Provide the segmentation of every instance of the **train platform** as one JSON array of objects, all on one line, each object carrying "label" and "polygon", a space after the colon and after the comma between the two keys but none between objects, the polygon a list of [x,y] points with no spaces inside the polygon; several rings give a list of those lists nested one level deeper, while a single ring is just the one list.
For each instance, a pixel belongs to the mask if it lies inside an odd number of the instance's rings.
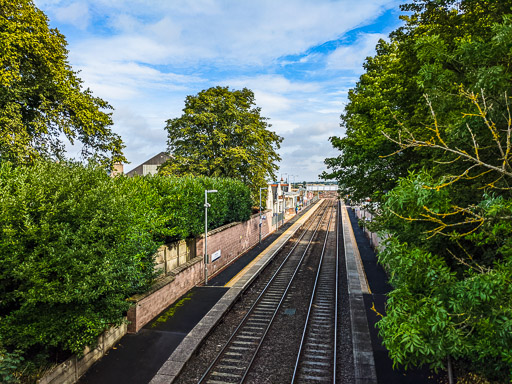
[{"label": "train platform", "polygon": [[169,373],[175,372],[185,356],[195,349],[193,343],[199,342],[198,335],[207,332],[220,318],[220,310],[211,310],[224,299],[225,303],[236,300],[237,294],[243,290],[243,286],[249,283],[256,270],[264,267],[271,257],[317,208],[319,204],[307,207],[292,217],[276,230],[218,274],[209,279],[208,286],[194,287],[144,327],[136,334],[127,334],[99,361],[89,369],[87,373],[78,380],[79,384],[109,384],[113,383],[142,384],[162,382],[169,383],[172,378]]},{"label": "train platform", "polygon": [[[243,291],[252,281],[259,270],[263,269],[284,242],[293,235],[320,204],[316,204],[300,212],[277,230],[218,274],[209,280],[208,286],[198,286],[189,291],[136,334],[128,334],[101,360],[97,363],[80,379],[78,383],[97,384],[117,383],[138,384],[167,384],[172,382],[201,341],[220,320],[223,314],[236,300]],[[394,369],[380,338],[375,324],[385,312],[386,295],[390,290],[385,272],[377,262],[377,258],[368,240],[359,226],[354,212],[349,208],[345,210],[345,222],[351,224],[351,243],[358,260],[352,267],[357,272],[353,272],[354,282],[361,285],[352,289],[360,290],[359,319],[354,323],[362,322],[366,323],[366,329],[363,333],[359,351],[361,378],[360,382],[385,383],[438,383],[438,378],[432,375],[428,369],[403,371]],[[366,365],[369,355],[373,361],[371,366]],[[374,374],[366,377],[372,369]]]},{"label": "train platform", "polygon": [[378,383],[389,383],[398,384],[402,383],[429,384],[434,384],[440,382],[440,375],[433,374],[428,368],[418,369],[411,368],[406,371],[400,367],[394,369],[392,360],[389,358],[387,349],[382,344],[382,340],[379,336],[376,324],[385,313],[385,305],[387,298],[387,294],[392,289],[388,282],[388,278],[382,266],[378,264],[376,255],[371,246],[370,242],[358,224],[358,220],[353,210],[348,207],[347,211],[353,232],[354,240],[357,245],[357,251],[359,255],[367,284],[362,293],[365,313],[368,326],[376,376]]}]

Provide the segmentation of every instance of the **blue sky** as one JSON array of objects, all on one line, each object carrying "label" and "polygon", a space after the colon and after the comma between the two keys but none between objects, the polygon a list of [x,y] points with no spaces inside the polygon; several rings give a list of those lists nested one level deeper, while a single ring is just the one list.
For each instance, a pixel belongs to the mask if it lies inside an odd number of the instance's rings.
[{"label": "blue sky", "polygon": [[365,57],[373,55],[375,44],[399,25],[399,5],[404,1],[390,0],[260,0],[77,0],[36,0],[36,5],[49,17],[51,26],[59,29],[67,37],[70,63],[93,94],[107,100],[114,108],[114,129],[123,139],[126,145],[125,154],[130,163],[124,167],[126,172],[166,148],[165,120],[181,116],[185,97],[216,85],[239,89],[246,87],[253,90],[262,115],[270,119],[272,129],[284,138],[280,152],[282,158],[278,175],[290,175],[290,179],[314,181],[325,168],[323,159],[338,155],[327,140],[331,136],[341,136],[345,133],[339,125],[349,88],[353,88],[361,73]]}]

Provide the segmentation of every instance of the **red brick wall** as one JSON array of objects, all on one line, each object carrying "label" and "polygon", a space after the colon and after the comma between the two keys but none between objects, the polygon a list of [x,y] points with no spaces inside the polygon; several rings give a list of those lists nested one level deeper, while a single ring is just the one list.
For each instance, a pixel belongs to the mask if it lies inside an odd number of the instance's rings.
[{"label": "red brick wall", "polygon": [[161,312],[189,290],[203,281],[204,272],[203,271],[204,266],[202,258],[195,258],[182,267],[177,268],[169,278],[170,281],[166,284],[150,293],[139,295],[134,306],[130,308],[127,314],[128,323],[128,333],[135,333],[154,318]]},{"label": "red brick wall", "polygon": [[[259,214],[252,216],[250,220],[233,226],[229,225],[219,228],[208,233],[208,253],[210,256],[215,252],[220,250],[222,256],[208,265],[208,275],[212,276],[217,273],[239,256],[257,244],[259,240]],[[271,211],[268,211],[261,215],[266,217],[262,222],[262,238],[266,237],[272,230],[271,224],[272,222]],[[197,239],[197,246],[196,244],[197,255],[204,255],[204,237]]]},{"label": "red brick wall", "polygon": [[[204,236],[197,240],[197,257],[172,271],[170,275],[162,279],[151,291],[131,298],[136,303],[129,310],[127,316],[129,322],[128,333],[136,333],[161,312],[189,290],[195,286],[204,282],[204,264],[203,260],[204,248]],[[254,215],[247,222],[228,225],[217,229],[208,233],[208,251],[210,255],[217,250],[221,250],[221,257],[208,265],[208,275],[212,276],[253,246],[259,241],[259,215]],[[262,239],[272,231],[271,223],[272,219],[270,210],[266,213],[266,219],[262,221]]]}]

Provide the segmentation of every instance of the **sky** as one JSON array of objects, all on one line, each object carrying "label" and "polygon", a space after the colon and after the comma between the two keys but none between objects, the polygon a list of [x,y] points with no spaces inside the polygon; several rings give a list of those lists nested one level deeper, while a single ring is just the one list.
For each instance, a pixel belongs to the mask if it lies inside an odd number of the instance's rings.
[{"label": "sky", "polygon": [[292,181],[316,181],[325,169],[324,159],[339,154],[329,143],[329,136],[344,136],[344,128],[340,126],[340,115],[346,106],[348,90],[354,87],[363,71],[362,65],[366,57],[374,55],[376,43],[400,25],[399,0],[170,0],[35,0],[36,5],[49,17],[51,27],[59,29],[67,38],[70,64],[93,94],[109,102],[113,107],[113,130],[121,136],[126,146],[124,153],[130,163],[125,165],[125,173],[167,148],[166,120],[182,116],[185,97],[218,85],[236,89],[249,88],[254,92],[256,104],[272,126],[272,130],[284,138],[279,153],[282,158],[277,176]]}]

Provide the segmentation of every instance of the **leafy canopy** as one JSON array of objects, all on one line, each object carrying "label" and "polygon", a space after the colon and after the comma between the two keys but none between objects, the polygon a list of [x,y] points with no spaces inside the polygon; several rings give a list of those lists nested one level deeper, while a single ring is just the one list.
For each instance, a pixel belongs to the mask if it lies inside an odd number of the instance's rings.
[{"label": "leafy canopy", "polygon": [[225,87],[218,86],[204,90],[193,96],[187,96],[182,116],[167,121],[168,147],[172,157],[161,169],[160,173],[179,175],[202,175],[237,179],[250,186],[254,198],[258,194],[259,188],[265,186],[267,178],[275,178],[276,164],[281,158],[277,152],[283,139],[268,128],[272,127],[267,121],[268,119],[260,115],[261,108],[255,106],[254,92],[246,88],[232,91]]},{"label": "leafy canopy", "polygon": [[512,32],[512,0],[416,0],[401,8],[409,13],[402,17],[406,24],[390,34],[390,42],[379,41],[376,56],[367,59],[364,73],[349,95],[349,102],[342,117],[347,136],[331,138],[332,144],[340,150],[339,157],[325,160],[330,170],[323,177],[337,179],[342,192],[356,201],[371,197],[379,213],[371,227],[384,233],[388,239],[378,259],[388,270],[393,290],[389,295],[386,316],[378,323],[383,341],[395,363],[407,366],[428,364],[435,368],[444,368],[449,360],[466,370],[475,371],[491,379],[510,380],[512,369],[512,188],[512,128],[510,91],[512,84],[510,68]]},{"label": "leafy canopy", "polygon": [[83,145],[82,154],[85,158],[95,155],[103,162],[107,164],[125,160],[122,154],[123,145],[120,137],[111,130],[112,121],[111,114],[105,111],[113,108],[102,99],[93,96],[91,90],[82,88],[82,83],[68,62],[65,37],[56,29],[50,28],[47,17],[37,8],[31,0],[0,0],[0,159],[18,162],[29,162],[41,155],[62,158],[64,152],[63,135],[72,143],[78,141]]}]

